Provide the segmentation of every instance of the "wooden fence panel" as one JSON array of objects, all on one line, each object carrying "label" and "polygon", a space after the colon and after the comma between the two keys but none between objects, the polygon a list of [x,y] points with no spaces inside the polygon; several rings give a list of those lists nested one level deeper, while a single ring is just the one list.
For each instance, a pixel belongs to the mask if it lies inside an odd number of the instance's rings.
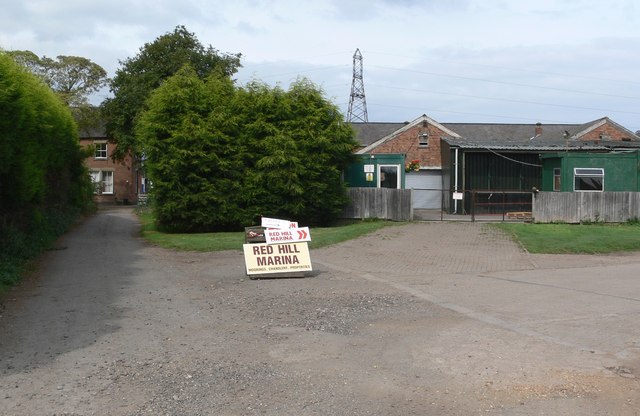
[{"label": "wooden fence panel", "polygon": [[559,222],[573,223],[588,222],[626,222],[632,219],[640,219],[640,193],[636,192],[540,192],[534,196],[533,211],[533,220],[540,223]]},{"label": "wooden fence panel", "polygon": [[412,195],[412,189],[368,188],[347,188],[347,194],[350,201],[343,213],[343,218],[376,218],[393,220],[398,221],[409,221],[413,219]]}]

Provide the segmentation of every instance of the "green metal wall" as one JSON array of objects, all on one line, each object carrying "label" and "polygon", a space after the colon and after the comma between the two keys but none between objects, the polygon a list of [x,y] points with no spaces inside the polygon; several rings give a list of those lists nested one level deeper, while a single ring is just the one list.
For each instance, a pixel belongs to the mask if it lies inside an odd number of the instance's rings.
[{"label": "green metal wall", "polygon": [[541,176],[541,171],[539,155],[535,153],[503,153],[497,154],[489,152],[474,152],[464,151],[464,189],[469,190],[489,190],[512,191],[530,191],[534,187],[540,188]]},{"label": "green metal wall", "polygon": [[[399,169],[401,188],[405,188],[405,170],[404,172],[405,158],[403,154],[364,154],[362,155],[356,155],[357,159],[345,169],[344,179],[348,187],[377,187],[378,179],[378,165],[399,165]],[[372,181],[367,181],[364,169],[364,165],[374,165]]]},{"label": "green metal wall", "polygon": [[[541,155],[542,173],[542,180],[540,190],[545,191],[553,191],[554,183],[554,169],[562,167],[562,158],[551,155]],[[561,184],[565,184],[566,182],[565,178],[561,178]]]},{"label": "green metal wall", "polygon": [[625,191],[638,192],[640,181],[640,152],[632,152],[592,153],[562,153],[550,154],[541,156],[543,166],[542,175],[543,179],[541,191],[553,191],[553,168],[561,168],[561,192],[573,192],[574,180],[574,168],[604,168],[604,191],[616,192]]}]

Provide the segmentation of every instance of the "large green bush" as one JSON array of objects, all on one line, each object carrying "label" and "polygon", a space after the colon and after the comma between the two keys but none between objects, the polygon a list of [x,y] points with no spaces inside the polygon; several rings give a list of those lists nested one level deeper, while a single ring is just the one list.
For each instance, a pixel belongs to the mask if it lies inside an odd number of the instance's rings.
[{"label": "large green bush", "polygon": [[87,208],[91,202],[91,185],[83,163],[84,155],[79,146],[76,125],[69,110],[48,87],[17,64],[6,54],[0,52],[0,285],[7,280],[15,278],[16,264],[39,251],[65,228],[61,223],[68,224],[74,213]]},{"label": "large green bush", "polygon": [[287,91],[255,82],[243,88],[237,88],[227,76],[212,76],[203,81],[190,67],[185,67],[155,91],[148,102],[148,108],[138,120],[137,133],[144,152],[147,175],[153,181],[152,195],[155,201],[157,222],[166,229],[180,231],[210,231],[235,229],[256,223],[261,215],[290,218],[309,225],[327,224],[338,214],[346,202],[344,185],[340,181],[341,170],[349,162],[355,144],[352,131],[344,122],[339,110],[324,98],[322,91],[306,80],[298,80]]}]

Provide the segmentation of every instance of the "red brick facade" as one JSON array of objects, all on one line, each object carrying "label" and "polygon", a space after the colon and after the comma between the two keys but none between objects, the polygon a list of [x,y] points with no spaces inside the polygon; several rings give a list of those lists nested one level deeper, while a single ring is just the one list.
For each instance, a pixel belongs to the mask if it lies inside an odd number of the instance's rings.
[{"label": "red brick facade", "polygon": [[[124,204],[135,204],[137,201],[137,195],[139,187],[137,183],[139,179],[136,171],[133,165],[132,159],[129,155],[122,161],[115,162],[110,158],[117,145],[109,142],[103,138],[81,138],[80,143],[81,147],[98,146],[99,150],[85,160],[85,164],[89,170],[96,185],[95,201],[99,203]],[[106,152],[103,150],[106,145]]]},{"label": "red brick facade", "polygon": [[591,142],[608,141],[628,141],[632,140],[628,131],[610,122],[606,122],[601,125],[580,136],[578,140]]},{"label": "red brick facade", "polygon": [[419,160],[421,168],[441,168],[441,137],[447,134],[431,123],[419,123],[411,127],[406,130],[399,133],[389,140],[372,150],[371,153],[375,154],[390,153],[405,154],[407,162],[414,160]]}]

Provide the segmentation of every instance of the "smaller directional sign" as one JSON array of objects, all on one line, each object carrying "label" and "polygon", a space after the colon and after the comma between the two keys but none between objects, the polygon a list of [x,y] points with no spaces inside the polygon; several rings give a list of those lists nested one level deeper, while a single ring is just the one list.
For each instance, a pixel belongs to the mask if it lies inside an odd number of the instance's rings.
[{"label": "smaller directional sign", "polygon": [[289,243],[311,241],[310,233],[308,227],[300,227],[302,228],[282,229],[277,229],[273,230],[269,229],[265,230],[265,238],[267,244],[276,244]]},{"label": "smaller directional sign", "polygon": [[298,222],[291,221],[265,217],[261,217],[261,226],[266,228],[275,229],[283,229],[298,228]]}]

